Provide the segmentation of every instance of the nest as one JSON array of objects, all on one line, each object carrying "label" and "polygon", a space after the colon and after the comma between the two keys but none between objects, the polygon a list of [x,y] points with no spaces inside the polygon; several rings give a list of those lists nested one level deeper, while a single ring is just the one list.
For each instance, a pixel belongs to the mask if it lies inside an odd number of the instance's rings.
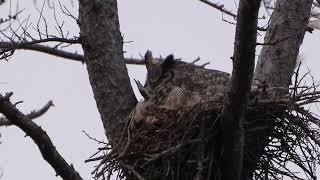
[{"label": "nest", "polygon": [[[129,119],[119,143],[111,148],[108,144],[87,161],[101,161],[93,172],[97,178],[106,179],[114,178],[121,179],[206,179],[220,179],[219,152],[221,141],[221,131],[219,126],[220,114],[223,106],[222,102],[203,102],[182,111],[161,111],[161,107],[154,115],[161,123],[136,125]],[[294,85],[287,94],[281,96],[277,95],[269,95],[277,89],[264,89],[259,93],[251,96],[243,125],[245,136],[243,172],[243,179],[279,179],[286,177],[293,179],[316,179],[316,166],[320,161],[319,141],[320,133],[320,122],[316,115],[307,110],[307,105],[315,104],[320,97],[320,93],[316,90],[319,85],[302,86],[304,81],[296,78]],[[102,156],[97,154],[103,152]]]}]

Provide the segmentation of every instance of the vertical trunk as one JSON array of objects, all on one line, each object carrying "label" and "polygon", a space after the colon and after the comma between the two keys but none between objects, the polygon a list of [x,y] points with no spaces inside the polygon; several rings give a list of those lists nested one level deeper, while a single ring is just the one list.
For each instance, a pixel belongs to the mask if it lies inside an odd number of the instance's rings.
[{"label": "vertical trunk", "polygon": [[250,90],[252,81],[255,62],[255,52],[257,33],[258,14],[261,0],[253,0],[251,1],[241,0],[239,4],[237,19],[233,60],[233,70],[231,80],[231,85],[230,90],[227,95],[223,110],[221,121],[222,135],[221,162],[221,179],[226,180],[239,180],[241,175],[243,158],[244,133],[242,127],[242,122],[247,105]]},{"label": "vertical trunk", "polygon": [[94,95],[101,118],[109,140],[112,144],[120,134],[122,130],[128,115],[137,102],[131,87],[123,55],[123,44],[122,37],[120,32],[116,0],[79,0],[79,10],[80,36],[82,39],[82,45],[83,49],[90,81]]},{"label": "vertical trunk", "polygon": [[262,48],[256,68],[254,78],[261,82],[265,81],[269,85],[273,87],[289,87],[296,63],[296,59],[299,52],[299,49],[304,37],[311,9],[312,0],[277,0],[274,11],[272,14],[269,28],[265,36],[264,43],[276,43],[273,45],[267,45]]},{"label": "vertical trunk", "polygon": [[[266,45],[262,48],[255,71],[254,78],[261,82],[265,81],[270,87],[282,87],[287,88],[289,87],[296,63],[296,59],[299,52],[299,49],[304,37],[311,9],[312,0],[277,0],[275,7],[270,20],[269,28],[265,36],[264,43],[273,45]],[[252,144],[259,142],[256,147],[250,147],[251,153],[255,157],[250,157],[244,162],[244,166],[242,178],[245,179],[251,179],[258,162],[265,147],[269,144],[268,133],[272,133],[273,128],[269,122],[269,127],[259,136],[254,137],[249,141],[254,143]]]}]

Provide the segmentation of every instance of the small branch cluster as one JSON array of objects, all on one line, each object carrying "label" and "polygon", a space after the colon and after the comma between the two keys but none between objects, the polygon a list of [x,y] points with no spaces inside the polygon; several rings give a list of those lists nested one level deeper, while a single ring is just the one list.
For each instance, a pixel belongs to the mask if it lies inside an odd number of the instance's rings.
[{"label": "small branch cluster", "polygon": [[[8,15],[8,17],[6,18],[0,18],[0,24],[1,24],[14,20],[16,20],[18,15],[23,11],[19,11],[13,15]],[[1,2],[0,0],[0,4],[1,6]]]},{"label": "small branch cluster", "polygon": [[[42,5],[41,9],[36,9],[39,15],[38,19],[35,25],[31,22],[30,17],[22,20],[17,16],[23,11],[20,11],[6,19],[0,19],[0,24],[8,24],[5,28],[0,30],[0,59],[7,60],[14,54],[16,50],[28,50],[40,52],[52,55],[66,59],[70,60],[77,61],[84,63],[85,61],[84,56],[76,51],[67,50],[68,47],[72,47],[72,49],[77,49],[76,45],[81,45],[83,42],[82,38],[77,36],[72,36],[65,28],[65,21],[60,22],[58,18],[55,6],[53,2],[49,7],[53,12],[53,21],[48,21],[44,14],[46,0]],[[71,18],[75,22],[79,23],[78,19],[70,12],[71,11],[58,0],[60,10],[64,15]],[[135,58],[125,58],[125,62],[128,64],[144,64],[144,60]],[[55,31],[51,32],[52,28],[48,27],[53,26]],[[52,22],[55,24],[52,26]]]},{"label": "small branch cluster", "polygon": [[[201,2],[222,12],[222,19],[223,21],[228,23],[231,24],[235,25],[235,23],[231,21],[225,19],[223,15],[225,14],[233,18],[233,20],[237,21],[237,15],[230,10],[226,9],[224,5],[225,4],[214,3],[208,0],[198,0]],[[264,27],[258,27],[256,28],[260,31],[265,31],[268,29]],[[262,18],[259,19],[265,19],[264,15]]]},{"label": "small branch cluster", "polygon": [[[261,132],[269,134],[269,145],[265,147],[264,151],[261,156],[256,169],[253,174],[253,179],[280,179],[285,176],[291,179],[317,179],[316,172],[316,168],[320,161],[319,157],[320,153],[320,129],[319,131],[320,125],[319,116],[311,112],[307,106],[317,105],[320,98],[320,93],[318,90],[319,84],[314,81],[313,78],[309,72],[303,75],[299,81],[298,76],[299,68],[297,69],[293,87],[289,89],[291,93],[290,102],[276,103],[282,106],[283,112],[275,116],[272,121],[261,118],[261,115],[254,115],[252,114],[249,116],[254,117],[255,121],[265,124],[271,123],[271,125],[274,129],[257,130],[246,134],[249,136],[259,136]],[[313,83],[309,86],[306,85],[306,78],[309,74]],[[251,154],[246,159],[256,161],[256,157]],[[247,146],[252,148],[256,145],[254,144]],[[260,139],[261,141],[265,141],[267,139]],[[300,168],[300,173],[296,171]],[[262,106],[261,108],[266,108]]]},{"label": "small branch cluster", "polygon": [[[57,17],[56,12],[56,8],[52,7],[53,13],[54,25],[50,24],[53,22],[47,21],[44,14],[45,8],[45,0],[40,10],[36,8],[39,15],[36,25],[32,25],[33,22],[30,19],[30,15],[28,18],[21,20],[17,15],[13,16],[16,21],[7,21],[7,26],[3,29],[1,29],[0,46],[0,59],[4,59],[7,60],[14,54],[15,50],[24,49],[29,49],[41,52],[47,53],[49,48],[52,55],[56,50],[62,56],[63,49],[71,45],[78,44],[80,43],[80,39],[76,36],[70,37],[69,32],[64,29],[64,21],[60,22]],[[72,17],[70,12],[65,10],[65,7],[59,3],[60,5],[61,11],[67,15]],[[50,31],[50,26],[54,26],[55,32]],[[65,51],[67,57],[70,56],[70,52]],[[76,56],[78,52],[73,52],[74,56]],[[19,13],[23,11],[19,11]]]},{"label": "small branch cluster", "polygon": [[[224,18],[224,15],[228,15],[229,16],[235,21],[237,20],[237,15],[230,10],[226,9],[224,5],[224,4],[215,3],[208,0],[198,0],[201,2],[222,12],[222,20],[227,23],[235,25],[235,23]],[[320,29],[320,15],[319,11],[320,7],[320,1],[318,0],[314,0],[312,9],[311,13],[311,17],[317,19],[312,25],[316,23],[316,28],[310,27],[313,29],[307,29],[310,33],[314,29]],[[263,0],[262,3],[263,6],[268,16],[271,16],[273,10],[275,10],[274,5],[273,5],[275,1],[273,0]],[[268,28],[268,24],[267,24],[264,26],[256,28],[260,31],[266,31]],[[262,17],[258,19],[265,19],[265,16]]]}]

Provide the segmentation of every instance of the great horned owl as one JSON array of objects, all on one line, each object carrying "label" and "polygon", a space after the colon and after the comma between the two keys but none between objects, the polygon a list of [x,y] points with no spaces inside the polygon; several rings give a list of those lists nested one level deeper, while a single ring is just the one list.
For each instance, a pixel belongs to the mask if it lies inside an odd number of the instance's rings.
[{"label": "great horned owl", "polygon": [[201,66],[198,66],[192,63],[188,63],[174,59],[173,55],[167,56],[164,60],[152,58],[152,52],[148,51],[145,55],[145,60],[147,71],[147,78],[144,86],[136,81],[139,91],[145,99],[137,105],[135,112],[135,118],[138,122],[142,119],[150,119],[149,115],[154,108],[165,110],[174,110],[179,111],[191,107],[199,102],[214,101],[222,102],[230,80],[230,75],[227,73],[215,70],[206,69]]}]

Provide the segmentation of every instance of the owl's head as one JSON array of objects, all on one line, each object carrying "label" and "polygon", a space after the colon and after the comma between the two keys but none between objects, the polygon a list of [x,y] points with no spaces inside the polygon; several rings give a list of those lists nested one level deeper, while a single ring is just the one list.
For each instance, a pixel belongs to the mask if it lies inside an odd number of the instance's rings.
[{"label": "owl's head", "polygon": [[175,62],[174,56],[172,55],[167,56],[165,59],[159,59],[153,58],[151,51],[147,51],[145,55],[145,62],[147,70],[147,77],[145,85],[145,87],[148,87],[152,89],[161,84],[171,79],[173,75],[169,70]]}]

